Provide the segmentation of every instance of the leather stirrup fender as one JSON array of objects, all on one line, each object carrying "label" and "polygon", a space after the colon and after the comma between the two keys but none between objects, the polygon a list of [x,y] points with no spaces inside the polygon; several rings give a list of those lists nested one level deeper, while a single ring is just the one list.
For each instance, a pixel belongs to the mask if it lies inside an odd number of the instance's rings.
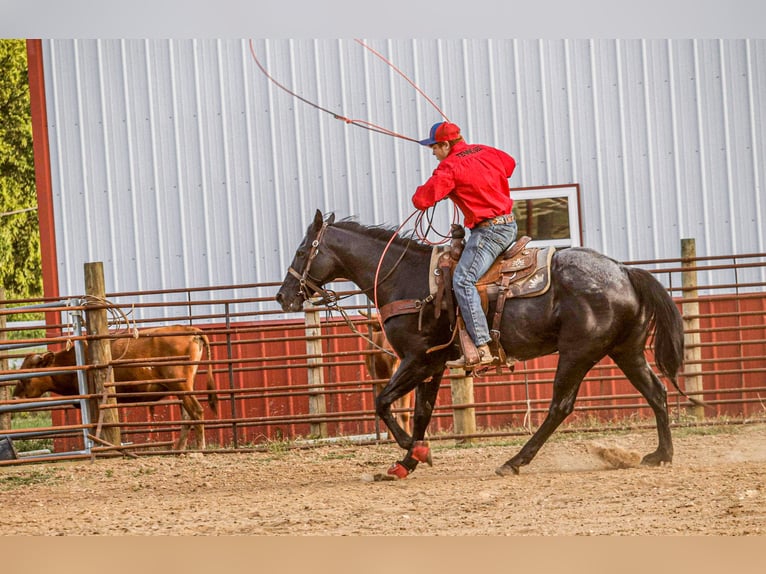
[{"label": "leather stirrup fender", "polygon": [[466,328],[462,318],[459,318],[458,335],[461,347],[467,364],[473,365],[480,363],[480,356],[477,348]]}]

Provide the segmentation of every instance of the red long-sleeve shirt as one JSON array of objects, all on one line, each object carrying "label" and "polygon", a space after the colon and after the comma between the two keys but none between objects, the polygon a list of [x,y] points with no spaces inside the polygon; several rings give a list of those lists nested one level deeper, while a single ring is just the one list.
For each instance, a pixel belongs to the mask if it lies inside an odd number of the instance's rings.
[{"label": "red long-sleeve shirt", "polygon": [[514,158],[499,149],[484,145],[471,145],[461,141],[453,145],[448,156],[440,162],[430,178],[422,185],[418,187],[412,198],[413,205],[420,210],[427,209],[448,196],[459,208],[464,216],[464,225],[470,229],[483,220],[512,212],[513,201],[510,197],[508,178],[512,175],[516,164]]}]

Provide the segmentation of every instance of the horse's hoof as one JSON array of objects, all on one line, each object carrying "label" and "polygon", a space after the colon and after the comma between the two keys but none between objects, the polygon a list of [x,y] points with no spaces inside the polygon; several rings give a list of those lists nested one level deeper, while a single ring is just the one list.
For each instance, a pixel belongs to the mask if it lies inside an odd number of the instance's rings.
[{"label": "horse's hoof", "polygon": [[426,462],[430,466],[432,466],[432,458],[430,448],[426,441],[416,441],[412,449],[411,453],[411,457],[419,462]]},{"label": "horse's hoof", "polygon": [[642,466],[656,467],[663,466],[667,466],[671,465],[672,460],[667,460],[662,457],[656,453],[652,453],[643,457],[640,464]]},{"label": "horse's hoof", "polygon": [[387,474],[393,476],[397,478],[402,479],[406,478],[410,472],[410,471],[399,462],[396,462],[391,465],[387,471]]},{"label": "horse's hoof", "polygon": [[495,469],[495,473],[500,476],[519,475],[519,467],[512,465],[508,465],[507,463]]}]

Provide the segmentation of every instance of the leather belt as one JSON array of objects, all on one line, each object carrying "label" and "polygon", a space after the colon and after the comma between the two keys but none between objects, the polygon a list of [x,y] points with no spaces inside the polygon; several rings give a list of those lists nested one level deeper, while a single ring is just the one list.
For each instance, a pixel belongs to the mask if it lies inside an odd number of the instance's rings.
[{"label": "leather belt", "polygon": [[493,225],[505,224],[514,222],[515,220],[514,214],[505,214],[507,215],[502,215],[492,218],[484,220],[475,225],[477,227],[487,227]]}]

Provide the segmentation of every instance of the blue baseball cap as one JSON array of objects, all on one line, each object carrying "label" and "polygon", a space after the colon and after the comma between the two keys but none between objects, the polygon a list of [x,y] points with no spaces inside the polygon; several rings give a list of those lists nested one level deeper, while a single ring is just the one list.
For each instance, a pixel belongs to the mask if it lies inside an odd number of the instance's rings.
[{"label": "blue baseball cap", "polygon": [[419,141],[420,145],[429,146],[442,142],[446,142],[461,138],[460,129],[456,124],[444,121],[445,122],[438,122],[432,126],[428,138]]}]

